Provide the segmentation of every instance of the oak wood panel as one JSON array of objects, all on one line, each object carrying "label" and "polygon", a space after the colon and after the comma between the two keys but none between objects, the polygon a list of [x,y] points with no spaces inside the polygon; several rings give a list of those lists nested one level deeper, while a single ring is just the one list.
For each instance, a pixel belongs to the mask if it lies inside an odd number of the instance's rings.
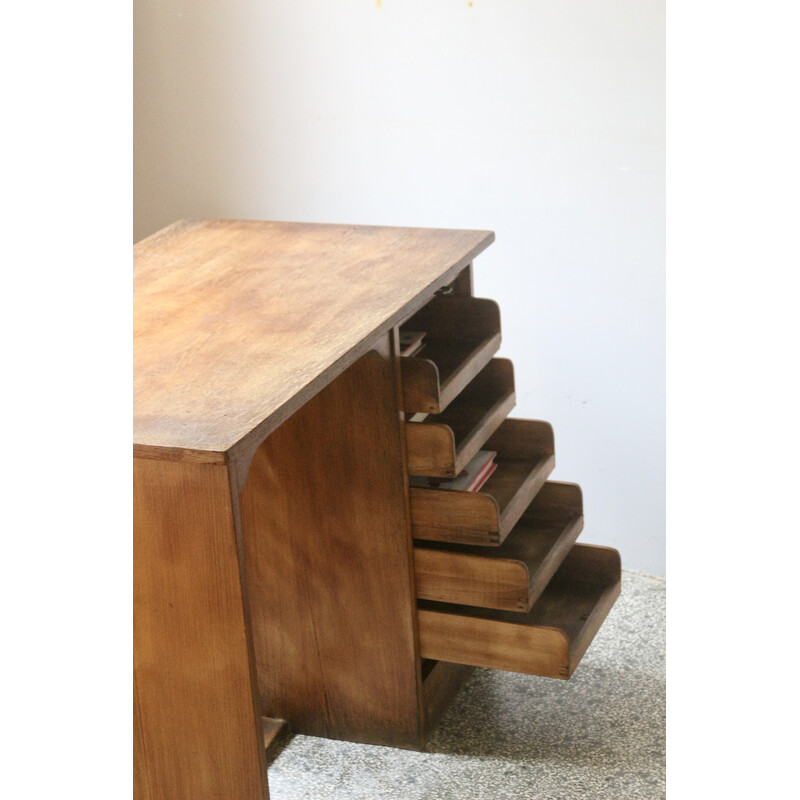
[{"label": "oak wood panel", "polygon": [[134,453],[154,458],[224,461],[235,456],[238,448],[254,447],[296,409],[367,350],[371,341],[411,314],[494,240],[492,232],[225,220],[175,223],[134,246]]},{"label": "oak wood panel", "polygon": [[421,747],[421,684],[415,640],[415,601],[413,591],[413,565],[406,509],[402,433],[396,396],[395,361],[369,353],[330,384],[267,438],[255,453],[241,499],[255,653],[262,713],[288,720],[294,732],[365,742],[410,747]]},{"label": "oak wood panel", "polygon": [[505,420],[485,444],[485,448],[497,451],[497,469],[478,492],[453,491],[412,487],[409,491],[411,512],[412,534],[415,539],[487,546],[497,546],[503,542],[533,498],[544,484],[555,465],[552,427],[547,422],[509,418]]},{"label": "oak wood panel", "polygon": [[493,358],[456,398],[443,413],[430,416],[423,422],[406,422],[406,437],[409,474],[444,478],[456,476],[485,443],[488,438],[498,427],[515,404],[513,365],[509,359]]},{"label": "oak wood panel", "polygon": [[528,611],[539,597],[571,548],[583,528],[581,489],[575,484],[547,482],[537,494],[501,547],[492,548],[434,543],[416,543],[415,550],[416,593],[419,599],[516,611]]},{"label": "oak wood panel", "polygon": [[135,797],[139,800],[233,797],[255,800],[268,797],[260,715],[256,711],[252,653],[249,644],[229,475],[226,466],[134,459],[133,567],[135,723]]},{"label": "oak wood panel", "polygon": [[576,543],[538,601],[527,614],[478,608],[469,606],[419,602],[419,625],[421,656],[427,658],[563,679],[570,677],[620,592],[620,564],[618,551],[609,548]]}]

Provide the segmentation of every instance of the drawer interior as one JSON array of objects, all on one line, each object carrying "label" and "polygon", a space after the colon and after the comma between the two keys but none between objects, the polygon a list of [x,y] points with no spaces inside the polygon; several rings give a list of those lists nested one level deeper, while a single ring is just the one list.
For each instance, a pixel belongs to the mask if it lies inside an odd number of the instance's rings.
[{"label": "drawer interior", "polygon": [[413,487],[409,489],[412,533],[415,539],[490,546],[497,546],[503,542],[555,467],[553,432],[549,423],[534,420],[506,419],[485,444],[485,448],[496,452],[497,469],[478,492],[457,491]]},{"label": "drawer interior", "polygon": [[547,482],[532,501],[504,543],[496,548],[419,541],[414,548],[417,599],[421,599],[515,611],[528,611],[540,596],[583,529],[581,489],[576,484]]},{"label": "drawer interior", "polygon": [[417,354],[401,358],[402,390],[404,411],[411,413],[441,413],[448,405],[483,368],[497,351],[501,341],[499,308],[494,300],[466,296],[441,295],[435,297],[417,313],[399,327],[401,331],[425,332],[422,350]]},{"label": "drawer interior", "polygon": [[512,361],[494,357],[449,405],[443,413],[429,416],[424,422],[406,422],[406,436],[408,472],[413,475],[447,478],[458,474],[497,428],[515,404],[514,378]]}]

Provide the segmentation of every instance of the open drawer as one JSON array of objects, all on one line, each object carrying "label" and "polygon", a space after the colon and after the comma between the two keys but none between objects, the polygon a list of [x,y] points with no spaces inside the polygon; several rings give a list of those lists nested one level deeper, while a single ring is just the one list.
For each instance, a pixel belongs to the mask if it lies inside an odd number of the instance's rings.
[{"label": "open drawer", "polygon": [[518,419],[506,419],[484,445],[486,449],[496,451],[497,469],[478,492],[413,487],[409,489],[412,534],[415,539],[487,546],[497,546],[503,542],[555,467],[554,445],[552,428],[548,422]]},{"label": "open drawer", "polygon": [[537,602],[528,613],[491,610],[460,605],[438,604],[423,600],[418,603],[420,650],[422,658],[564,679],[571,676],[620,592],[620,559],[617,550],[601,546],[575,544]]},{"label": "open drawer", "polygon": [[528,611],[540,596],[571,548],[583,528],[582,493],[577,483],[547,482],[537,494],[503,544],[496,548],[457,545],[442,543],[417,543],[414,548],[416,583],[416,597],[420,599],[514,611]]},{"label": "open drawer", "polygon": [[425,332],[423,346],[419,354],[400,358],[401,370],[403,407],[406,412],[429,413],[441,413],[489,361],[499,348],[501,339],[499,307],[493,300],[462,296],[443,295],[435,297],[401,326],[401,331]]},{"label": "open drawer", "polygon": [[507,359],[493,358],[452,402],[445,411],[422,422],[407,422],[405,426],[406,436],[408,473],[413,475],[448,478],[456,476],[478,451],[487,439],[497,428],[515,404],[513,363]]}]

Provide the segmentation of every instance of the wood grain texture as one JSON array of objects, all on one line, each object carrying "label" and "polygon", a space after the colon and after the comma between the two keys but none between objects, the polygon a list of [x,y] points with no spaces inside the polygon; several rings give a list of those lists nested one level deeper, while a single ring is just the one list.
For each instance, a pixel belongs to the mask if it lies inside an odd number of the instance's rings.
[{"label": "wood grain texture", "polygon": [[537,494],[503,544],[496,548],[455,545],[440,543],[417,543],[414,548],[417,598],[421,599],[515,611],[528,611],[541,594],[579,535],[583,527],[581,488],[574,484],[547,482]]},{"label": "wood grain texture", "polygon": [[406,422],[408,470],[411,475],[448,478],[457,475],[485,443],[515,405],[513,365],[509,359],[493,358],[452,402],[443,413],[429,416],[424,422]]},{"label": "wood grain texture", "polygon": [[236,455],[237,448],[254,447],[305,401],[368,350],[369,342],[412,313],[495,239],[492,232],[223,220],[177,223],[134,246],[134,453],[152,458],[224,461]]},{"label": "wood grain texture", "polygon": [[133,552],[134,604],[135,792],[136,800],[206,799],[226,797],[260,800],[268,796],[260,717],[256,712],[252,652],[249,644],[229,475],[226,466],[134,459],[134,531]]},{"label": "wood grain texture", "polygon": [[410,475],[423,476],[456,477],[456,470],[456,444],[453,430],[447,425],[427,421],[405,423],[408,471]]},{"label": "wood grain texture", "polygon": [[241,501],[253,633],[262,713],[288,720],[294,732],[358,741],[409,747],[421,747],[421,680],[415,644],[415,607],[411,545],[406,508],[401,426],[396,393],[395,362],[370,352],[294,414],[262,444],[254,456]]},{"label": "wood grain texture", "polygon": [[474,671],[473,667],[466,665],[432,661],[423,661],[422,667],[423,679],[423,691],[425,726],[426,735],[430,735],[444,712]]},{"label": "wood grain texture", "polygon": [[441,413],[483,368],[500,347],[501,341],[499,308],[494,300],[455,295],[437,295],[402,326],[412,331],[424,331],[426,335],[421,354],[405,358],[401,361],[402,373],[403,407],[406,412]]},{"label": "wood grain texture", "polygon": [[413,538],[421,540],[451,542],[470,545],[497,546],[503,542],[553,470],[555,462],[552,428],[547,422],[509,418],[505,420],[485,444],[486,449],[497,451],[497,468],[479,492],[453,491],[412,487],[409,492]]},{"label": "wood grain texture", "polygon": [[563,679],[570,677],[619,594],[620,588],[620,555],[611,548],[576,544],[531,611],[526,614],[419,601],[419,625],[421,656],[426,658]]},{"label": "wood grain texture", "polygon": [[154,796],[150,783],[148,773],[147,756],[145,748],[145,740],[141,717],[139,710],[139,704],[138,689],[134,670],[133,683],[133,775],[134,796],[135,800],[151,800]]}]

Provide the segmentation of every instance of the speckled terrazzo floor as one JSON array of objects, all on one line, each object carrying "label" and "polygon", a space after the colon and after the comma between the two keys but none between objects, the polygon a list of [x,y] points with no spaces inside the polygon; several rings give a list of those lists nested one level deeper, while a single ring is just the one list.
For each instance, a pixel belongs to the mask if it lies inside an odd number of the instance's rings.
[{"label": "speckled terrazzo floor", "polygon": [[665,580],[623,571],[622,593],[570,681],[560,681],[490,670],[477,670],[443,718],[423,753],[296,735],[268,769],[271,800],[374,800],[381,797],[402,800],[498,800],[588,798],[623,800],[665,797]]}]

